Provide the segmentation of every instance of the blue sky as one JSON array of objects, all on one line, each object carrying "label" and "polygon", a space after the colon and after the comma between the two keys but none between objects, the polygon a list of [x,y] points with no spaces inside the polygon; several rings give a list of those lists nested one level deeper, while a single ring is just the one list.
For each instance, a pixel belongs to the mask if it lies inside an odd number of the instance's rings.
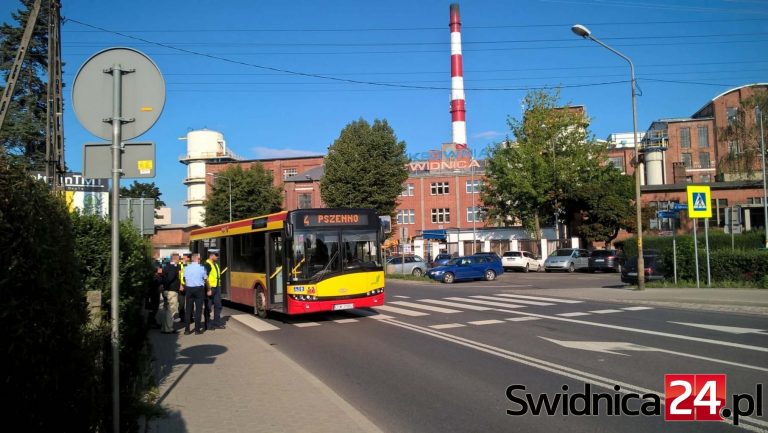
[{"label": "blue sky", "polygon": [[[157,183],[173,213],[173,223],[185,222],[185,167],[177,161],[185,151],[185,142],[179,140],[188,130],[206,128],[222,131],[230,148],[247,159],[323,153],[350,120],[386,118],[412,153],[424,152],[450,140],[449,1],[319,1],[236,0],[210,1],[134,0],[130,2],[64,0],[62,15],[67,18],[62,35],[66,108],[64,125],[67,164],[74,172],[81,169],[82,143],[99,141],[80,126],[71,107],[71,89],[77,69],[90,55],[113,46],[127,46],[144,52],[157,63],[166,80],[167,94],[164,111],[154,127],[136,140],[157,142]],[[638,100],[638,122],[641,132],[656,118],[688,116],[718,94],[734,86],[768,80],[768,0],[694,1],[637,0],[599,1],[552,0],[548,1],[462,1],[461,10],[469,146],[477,151],[505,137],[507,116],[520,117],[522,99],[530,87],[561,86],[562,101],[585,106],[592,120],[592,132],[600,139],[613,132],[632,131],[627,63],[605,49],[572,34],[569,27],[576,22],[589,26],[595,36],[633,58],[642,95]],[[357,84],[271,71],[257,66],[388,85]],[[14,0],[5,0],[0,7],[0,20],[7,21],[20,4]],[[118,32],[124,35],[95,30],[92,26]]]}]

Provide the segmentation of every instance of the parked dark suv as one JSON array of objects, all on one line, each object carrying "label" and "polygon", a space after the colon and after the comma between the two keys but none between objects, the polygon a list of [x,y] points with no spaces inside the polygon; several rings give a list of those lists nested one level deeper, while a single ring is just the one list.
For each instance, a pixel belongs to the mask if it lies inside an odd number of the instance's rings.
[{"label": "parked dark suv", "polygon": [[[644,255],[644,267],[645,281],[655,281],[664,280],[664,275],[661,271],[658,260],[658,256],[654,255]],[[621,270],[621,281],[628,284],[638,284],[637,256],[627,258],[625,263]]]},{"label": "parked dark suv", "polygon": [[612,249],[608,249],[604,250],[595,250],[590,253],[589,260],[589,272],[602,271],[619,272],[621,268],[617,251]]}]

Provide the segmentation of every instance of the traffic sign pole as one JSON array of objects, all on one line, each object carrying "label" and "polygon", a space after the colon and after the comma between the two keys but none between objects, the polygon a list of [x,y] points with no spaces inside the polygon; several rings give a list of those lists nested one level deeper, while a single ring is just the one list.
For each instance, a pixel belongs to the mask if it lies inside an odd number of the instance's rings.
[{"label": "traffic sign pole", "polygon": [[697,218],[693,218],[693,236],[694,244],[695,266],[695,272],[697,288],[700,288],[699,266],[698,251],[697,228]]},{"label": "traffic sign pole", "polygon": [[709,220],[708,218],[704,220],[705,222],[705,239],[706,251],[707,273],[707,283],[708,287],[711,287],[711,279],[710,256],[710,252],[709,248],[708,235]]}]

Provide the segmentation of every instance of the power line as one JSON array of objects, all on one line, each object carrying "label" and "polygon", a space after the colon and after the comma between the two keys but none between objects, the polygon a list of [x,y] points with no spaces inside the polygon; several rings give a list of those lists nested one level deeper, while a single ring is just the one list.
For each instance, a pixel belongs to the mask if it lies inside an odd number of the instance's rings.
[{"label": "power line", "polygon": [[[400,27],[374,28],[370,27],[341,29],[337,28],[259,28],[243,29],[221,28],[170,29],[158,30],[149,29],[115,30],[122,33],[242,33],[246,32],[279,33],[294,32],[298,33],[305,32],[326,32],[331,33],[354,32],[385,32],[408,31],[444,31],[448,25],[440,27]],[[746,18],[742,19],[691,20],[638,21],[618,22],[585,22],[584,25],[591,26],[618,26],[641,25],[689,24],[739,22],[749,22],[768,21],[768,18]],[[574,23],[549,23],[502,25],[481,25],[477,26],[463,25],[463,29],[488,29],[523,28],[570,27]],[[93,30],[67,30],[66,33],[91,33],[103,30],[91,29]]]},{"label": "power line", "polygon": [[[163,43],[155,42],[142,38],[108,30],[100,27],[85,23],[72,19],[67,20],[90,28],[119,35],[130,39],[137,40],[181,52],[211,59],[239,65],[304,77],[308,77],[345,83],[379,86],[384,87],[409,88],[431,90],[450,90],[450,87],[438,86],[422,86],[358,80],[337,77],[303,72],[260,65],[236,60],[177,47]],[[578,87],[586,87],[608,85],[628,82],[626,80],[618,81],[570,85],[562,86],[542,86],[537,89],[548,89]],[[530,90],[530,88],[467,88],[464,90],[487,91],[497,91]]]}]

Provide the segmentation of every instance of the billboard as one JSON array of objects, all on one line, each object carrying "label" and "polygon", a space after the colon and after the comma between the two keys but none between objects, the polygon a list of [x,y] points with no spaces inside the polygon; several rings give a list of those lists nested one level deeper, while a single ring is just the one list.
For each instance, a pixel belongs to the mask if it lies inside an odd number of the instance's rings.
[{"label": "billboard", "polygon": [[[109,188],[108,179],[85,179],[81,173],[66,173],[60,177],[60,183],[63,187],[65,200],[70,212],[77,210],[86,215],[96,215],[105,216],[109,214]],[[33,173],[33,178],[51,184],[46,175],[42,173]]]}]

